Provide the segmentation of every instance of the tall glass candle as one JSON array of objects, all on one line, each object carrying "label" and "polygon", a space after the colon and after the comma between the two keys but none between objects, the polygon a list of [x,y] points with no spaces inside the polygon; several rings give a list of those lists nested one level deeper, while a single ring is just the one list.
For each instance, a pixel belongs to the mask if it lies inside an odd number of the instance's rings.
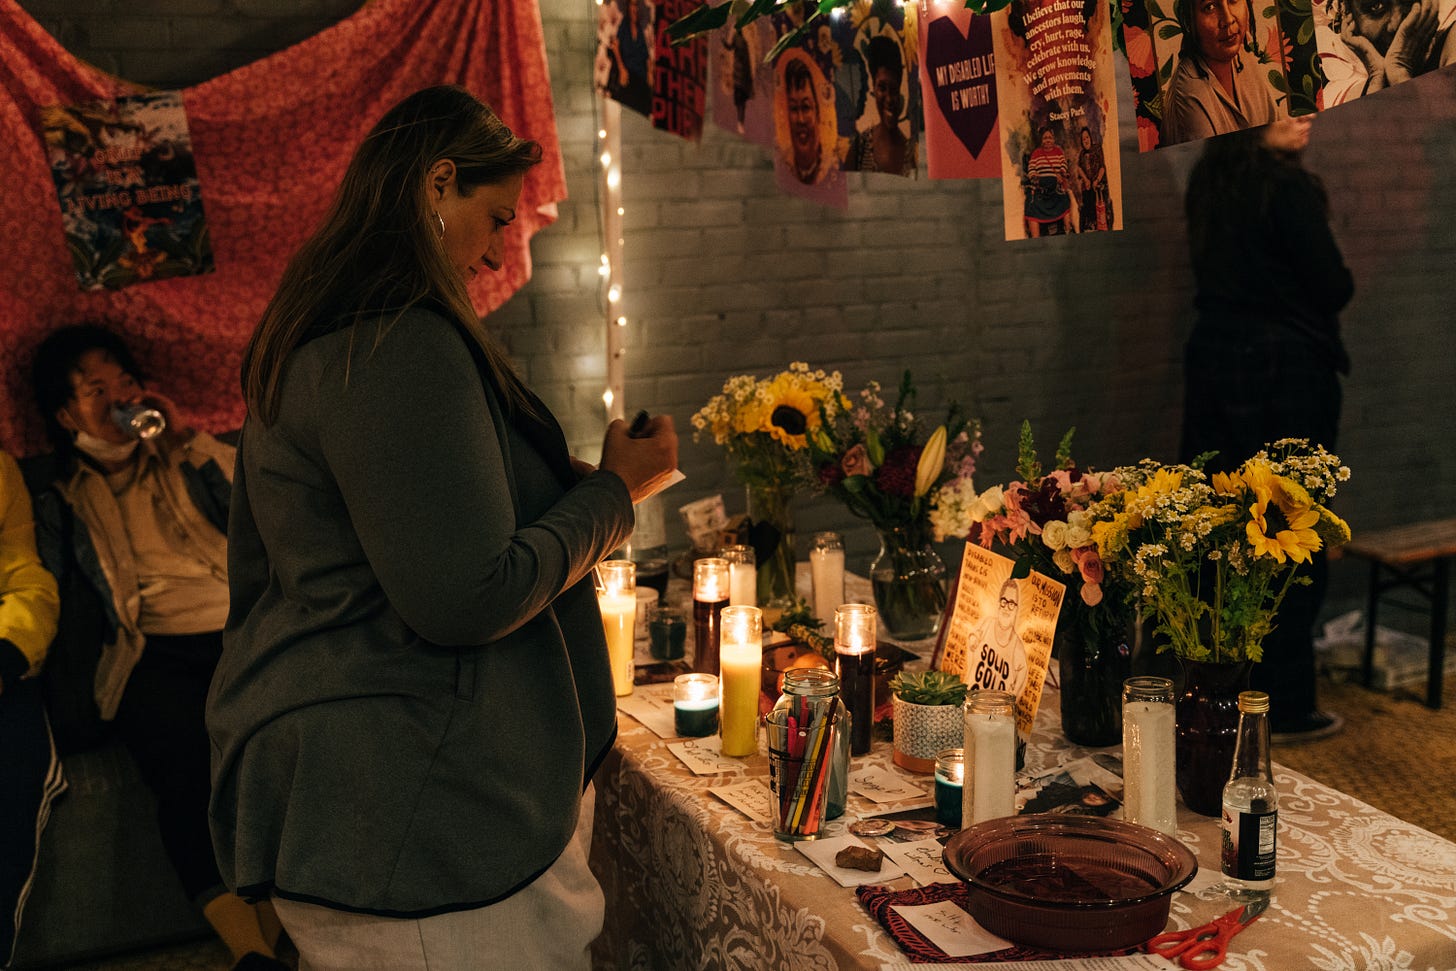
[{"label": "tall glass candle", "polygon": [[694,656],[693,671],[717,674],[719,669],[720,627],[721,612],[729,604],[729,562],[716,556],[695,560],[693,586]]},{"label": "tall glass candle", "polygon": [[635,564],[629,560],[606,560],[597,566],[599,581],[598,599],[606,635],[614,687],[617,696],[629,695],[633,692],[634,670],[635,622],[637,603],[635,584]]},{"label": "tall glass candle", "polygon": [[754,550],[747,545],[730,545],[722,548],[719,552],[721,557],[729,562],[729,605],[734,606],[757,606],[757,574]]},{"label": "tall glass candle", "polygon": [[874,692],[874,666],[877,641],[877,611],[872,605],[854,603],[840,605],[835,612],[835,645],[836,670],[839,676],[841,697],[851,716],[851,753],[861,755],[869,752],[872,744],[872,726],[875,703]]},{"label": "tall glass candle", "polygon": [[701,737],[714,734],[718,729],[718,720],[720,701],[719,679],[713,674],[690,673],[677,676],[674,682],[674,722],[677,735],[685,737]]},{"label": "tall glass candle", "polygon": [[833,619],[835,610],[844,602],[844,586],[845,556],[843,543],[839,534],[831,531],[815,533],[809,555],[812,583],[814,617],[827,624]]},{"label": "tall glass candle", "polygon": [[747,756],[757,753],[757,724],[763,660],[761,610],[752,606],[728,606],[722,610],[721,653],[721,693],[720,730],[723,754],[727,756]]},{"label": "tall glass candle", "polygon": [[1176,834],[1175,694],[1173,680],[1161,677],[1144,676],[1126,679],[1123,689],[1124,819],[1171,834]]},{"label": "tall glass candle", "polygon": [[963,828],[990,819],[1015,815],[1016,731],[1014,712],[1015,698],[1008,692],[981,690],[970,693],[965,703],[964,754],[966,787],[963,792]]}]

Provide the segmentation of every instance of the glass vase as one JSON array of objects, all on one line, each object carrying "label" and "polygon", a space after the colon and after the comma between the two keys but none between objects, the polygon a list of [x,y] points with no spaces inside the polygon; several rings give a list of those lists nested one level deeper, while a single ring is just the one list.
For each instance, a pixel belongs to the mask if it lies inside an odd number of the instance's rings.
[{"label": "glass vase", "polygon": [[794,525],[791,510],[792,491],[771,486],[746,486],[747,515],[751,521],[750,538],[757,560],[756,592],[759,606],[765,611],[765,623],[770,624],[783,611],[792,607],[796,600],[796,560],[794,546]]},{"label": "glass vase", "polygon": [[1060,709],[1063,733],[1072,743],[1090,747],[1106,747],[1122,742],[1122,684],[1131,674],[1131,656],[1129,626],[1124,612],[1103,605],[1087,606],[1078,593],[1069,586],[1055,635],[1060,691]]},{"label": "glass vase", "polygon": [[912,641],[931,637],[938,632],[947,599],[945,563],[930,543],[926,527],[922,524],[879,529],[880,551],[870,565],[869,574],[883,633],[896,640]]},{"label": "glass vase", "polygon": [[1178,790],[1188,808],[1204,816],[1219,817],[1222,811],[1222,791],[1229,778],[1237,735],[1238,717],[1238,694],[1249,687],[1250,662],[1215,662],[1181,659],[1184,675],[1184,686],[1176,701],[1175,759]]}]

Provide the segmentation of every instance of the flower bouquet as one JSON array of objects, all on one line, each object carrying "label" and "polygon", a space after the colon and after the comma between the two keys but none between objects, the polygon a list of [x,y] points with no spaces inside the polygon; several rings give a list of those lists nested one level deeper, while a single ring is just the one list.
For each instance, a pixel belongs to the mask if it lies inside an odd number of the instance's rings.
[{"label": "flower bouquet", "polygon": [[1296,571],[1319,550],[1348,542],[1350,528],[1326,506],[1349,472],[1333,454],[1302,439],[1282,439],[1263,449],[1232,474],[1205,475],[1198,460],[1191,466],[1166,466],[1147,460],[1136,467],[1117,470],[1125,489],[1101,500],[1092,531],[1103,561],[1118,564],[1147,613],[1156,620],[1155,634],[1183,661],[1184,687],[1176,702],[1176,776],[1185,804],[1202,815],[1218,815],[1237,730],[1237,693],[1247,682],[1249,663],[1261,660],[1263,640],[1273,628],[1280,605],[1292,584],[1311,582]]},{"label": "flower bouquet", "polygon": [[970,481],[981,446],[979,422],[963,416],[957,403],[949,404],[944,422],[928,431],[914,411],[916,392],[910,372],[905,371],[893,406],[885,401],[880,383],[871,380],[853,399],[842,395],[822,409],[820,422],[808,436],[819,490],[840,499],[853,514],[868,519],[879,533],[881,551],[868,570],[883,626],[891,637],[911,641],[936,634],[946,600],[945,565],[929,543],[932,496],[949,481]]},{"label": "flower bouquet", "polygon": [[745,374],[728,378],[716,396],[691,417],[695,442],[710,434],[715,444],[724,448],[737,479],[746,486],[751,539],[757,559],[757,593],[760,606],[788,607],[796,600],[793,530],[789,507],[793,495],[815,481],[807,437],[817,431],[825,414],[833,415],[841,399],[841,374],[812,369],[805,362],[794,362],[785,371],[766,379]]},{"label": "flower bouquet", "polygon": [[1233,473],[1206,475],[1199,466],[1161,465],[1150,460],[1116,471],[1124,490],[1107,496],[1094,509],[1093,537],[1103,561],[1117,562],[1165,641],[1159,648],[1194,661],[1236,662],[1261,660],[1263,638],[1272,630],[1279,606],[1291,584],[1310,582],[1295,571],[1322,548],[1342,545],[1350,539],[1349,526],[1326,506],[1349,473],[1336,456],[1302,439],[1283,439],[1266,447]]},{"label": "flower bouquet", "polygon": [[977,493],[967,480],[948,483],[937,493],[930,518],[937,538],[956,536],[1003,548],[1016,562],[1012,576],[1019,579],[1034,570],[1062,582],[1068,588],[1058,618],[1055,642],[1058,664],[1063,731],[1072,742],[1092,746],[1114,745],[1121,741],[1121,688],[1131,671],[1130,632],[1134,609],[1128,595],[1133,585],[1118,572],[1108,573],[1093,538],[1093,506],[1104,496],[1122,488],[1118,475],[1079,469],[1070,454],[1075,427],[1062,437],[1055,455],[1055,468],[1045,474],[1038,458],[1029,421],[1022,424],[1016,470],[1021,479]]}]

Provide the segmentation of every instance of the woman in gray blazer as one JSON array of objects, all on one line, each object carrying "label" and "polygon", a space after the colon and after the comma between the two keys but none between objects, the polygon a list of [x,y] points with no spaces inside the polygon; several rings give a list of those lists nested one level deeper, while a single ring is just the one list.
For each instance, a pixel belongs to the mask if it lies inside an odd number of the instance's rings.
[{"label": "woman in gray blazer", "polygon": [[599,469],[573,458],[549,410],[517,377],[471,307],[465,283],[481,269],[500,269],[505,232],[541,148],[516,136],[485,106],[460,87],[420,90],[389,111],[360,144],[321,228],[295,254],[244,355],[243,386],[249,410],[240,441],[229,535],[231,610],[208,706],[214,772],[211,820],[220,869],[230,885],[248,897],[270,897],[308,967],[315,969],[582,968],[603,916],[601,892],[585,863],[591,822],[590,777],[615,740],[615,704],[605,639],[589,573],[631,533],[632,503],[657,487],[676,465],[677,439],[669,417],[657,417],[637,439],[617,420],[607,430]]}]

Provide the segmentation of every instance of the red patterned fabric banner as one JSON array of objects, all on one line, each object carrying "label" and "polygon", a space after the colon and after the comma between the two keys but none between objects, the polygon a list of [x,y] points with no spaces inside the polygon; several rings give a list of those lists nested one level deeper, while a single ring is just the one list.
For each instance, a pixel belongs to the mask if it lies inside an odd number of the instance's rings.
[{"label": "red patterned fabric banner", "polygon": [[0,170],[6,173],[5,191],[0,193],[0,447],[26,455],[45,446],[28,375],[33,348],[49,330],[64,324],[93,320],[122,331],[155,385],[179,403],[199,426],[216,432],[238,426],[244,416],[238,381],[241,353],[289,257],[323,215],[355,146],[385,110],[416,89],[436,83],[460,83],[489,104],[516,133],[542,142],[545,161],[529,174],[502,272],[477,276],[470,287],[476,308],[482,315],[500,306],[530,278],[529,238],[556,218],[555,203],[567,197],[538,5],[477,0],[378,0],[312,38],[253,64],[182,91],[217,272],[137,284],[121,290],[81,292],[66,245],[56,194],[40,133],[40,107],[131,95],[141,90],[74,59],[12,0],[0,2]]}]

